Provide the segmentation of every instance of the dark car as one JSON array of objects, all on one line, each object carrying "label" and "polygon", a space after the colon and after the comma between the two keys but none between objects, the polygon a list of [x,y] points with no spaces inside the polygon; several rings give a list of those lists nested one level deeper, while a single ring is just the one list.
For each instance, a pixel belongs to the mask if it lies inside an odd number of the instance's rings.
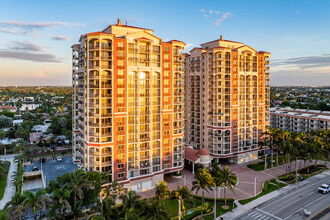
[{"label": "dark car", "polygon": [[32,171],[38,171],[38,169],[39,171],[38,166],[34,166],[32,169]]}]

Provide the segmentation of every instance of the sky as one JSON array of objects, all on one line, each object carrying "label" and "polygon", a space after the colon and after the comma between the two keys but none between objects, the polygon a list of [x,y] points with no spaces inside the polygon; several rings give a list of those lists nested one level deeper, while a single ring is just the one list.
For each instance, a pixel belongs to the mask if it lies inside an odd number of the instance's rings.
[{"label": "sky", "polygon": [[136,0],[114,1],[110,0],[102,1],[69,0],[41,1],[37,0],[29,1],[1,0],[0,17],[0,85],[35,86],[68,86],[72,84],[71,45],[77,43],[81,34],[102,30],[110,24],[115,24],[118,18],[132,26],[144,27],[155,30],[154,34],[165,41],[174,39],[185,41],[187,52],[205,42],[217,39],[222,35],[227,40],[243,42],[257,50],[271,52],[271,86],[330,86],[330,0],[231,0],[187,1],[183,0],[151,1]]}]

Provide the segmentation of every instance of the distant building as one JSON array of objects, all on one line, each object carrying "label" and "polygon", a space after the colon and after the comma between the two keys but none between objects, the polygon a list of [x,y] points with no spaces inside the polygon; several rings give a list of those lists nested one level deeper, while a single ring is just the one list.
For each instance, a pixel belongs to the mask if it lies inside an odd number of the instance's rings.
[{"label": "distant building", "polygon": [[22,101],[22,102],[29,103],[34,102],[34,97],[24,97]]},{"label": "distant building", "polygon": [[0,111],[8,110],[8,111],[12,112],[16,112],[17,108],[13,106],[5,105],[4,106],[0,106]]},{"label": "distant building", "polygon": [[50,125],[51,124],[47,124],[43,125],[37,125],[33,126],[32,131],[35,132],[40,132],[45,133],[49,127]]},{"label": "distant building", "polygon": [[300,109],[284,108],[271,108],[270,113],[271,127],[278,128],[282,130],[287,130],[291,132],[307,132],[311,130],[321,129],[330,130],[330,112],[325,111],[313,110]]}]

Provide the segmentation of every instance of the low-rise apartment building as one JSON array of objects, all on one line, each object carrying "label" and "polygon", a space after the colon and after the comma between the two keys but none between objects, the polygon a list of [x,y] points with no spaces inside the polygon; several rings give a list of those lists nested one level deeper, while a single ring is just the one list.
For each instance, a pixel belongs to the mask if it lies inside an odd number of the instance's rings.
[{"label": "low-rise apartment building", "polygon": [[271,108],[270,113],[271,127],[278,128],[282,130],[287,130],[291,132],[307,132],[311,130],[321,129],[330,130],[330,112],[325,111],[313,110],[303,109],[281,108]]}]

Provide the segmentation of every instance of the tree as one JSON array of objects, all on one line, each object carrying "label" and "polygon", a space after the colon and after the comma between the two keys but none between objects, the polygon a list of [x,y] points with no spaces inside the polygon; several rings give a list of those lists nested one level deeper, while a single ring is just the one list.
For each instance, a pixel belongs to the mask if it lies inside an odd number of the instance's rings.
[{"label": "tree", "polygon": [[212,186],[215,186],[213,179],[210,173],[204,167],[198,169],[194,176],[195,177],[195,181],[192,182],[193,188],[192,186],[192,190],[195,190],[196,188],[196,192],[197,194],[199,190],[202,189],[202,199],[201,212],[201,216],[203,216],[203,212],[204,198],[205,191],[208,192],[210,191],[208,190],[212,190]]},{"label": "tree", "polygon": [[8,127],[12,124],[13,120],[13,119],[4,115],[0,115],[0,128]]},{"label": "tree", "polygon": [[163,202],[164,198],[165,198],[170,195],[170,191],[167,185],[166,181],[160,181],[156,186],[156,195],[161,203]]},{"label": "tree", "polygon": [[235,193],[234,189],[235,183],[236,185],[236,180],[235,176],[227,166],[220,169],[219,176],[215,178],[216,185],[224,187],[224,188],[225,206],[227,207],[226,189],[228,188],[229,189],[234,193]]},{"label": "tree", "polygon": [[172,191],[170,195],[172,200],[174,199],[178,199],[179,203],[179,220],[180,220],[181,216],[181,209],[184,213],[185,212],[185,208],[184,204],[186,203],[192,205],[193,205],[193,203],[191,197],[191,193],[189,189],[185,186],[182,187],[178,187],[177,190]]},{"label": "tree", "polygon": [[23,106],[22,101],[20,98],[16,103],[16,106],[18,114],[20,114],[20,110],[22,107]]},{"label": "tree", "polygon": [[23,206],[22,204],[25,198],[25,197],[20,194],[20,192],[16,192],[14,196],[11,201],[10,201],[5,205],[4,209],[5,209],[7,213],[6,214],[6,219],[13,219],[13,217],[18,215],[18,219],[22,219],[22,212],[24,211]]},{"label": "tree", "polygon": [[77,219],[79,212],[79,211],[77,203],[77,199],[78,197],[81,201],[84,197],[84,193],[83,189],[86,188],[92,188],[91,184],[90,183],[86,177],[87,177],[85,172],[81,170],[76,170],[76,171],[70,174],[70,181],[66,186],[70,193],[73,193],[74,201],[73,211],[74,219]]},{"label": "tree", "polygon": [[68,200],[70,198],[70,194],[69,190],[67,190],[65,186],[62,186],[60,189],[56,189],[56,190],[52,192],[52,197],[51,195],[52,202],[50,205],[52,212],[50,213],[54,213],[56,216],[58,210],[61,215],[62,219],[65,219],[65,210],[69,210],[67,211],[71,212],[71,206]]},{"label": "tree", "polygon": [[46,191],[43,189],[36,192],[36,193],[29,191],[25,191],[23,194],[24,200],[22,203],[23,209],[29,207],[33,208],[34,218],[34,220],[38,219],[37,218],[37,208],[41,209],[45,209],[46,203],[47,202],[51,202],[51,199],[47,196],[46,195]]},{"label": "tree", "polygon": [[3,140],[6,136],[6,133],[4,131],[0,130],[0,135],[1,147],[1,151],[0,152],[4,151],[3,150]]},{"label": "tree", "polygon": [[269,148],[271,149],[271,166],[273,169],[273,158],[274,144],[278,139],[280,130],[279,129],[270,127],[268,131],[265,132],[261,135],[265,135],[268,136],[270,145],[269,144]]},{"label": "tree", "polygon": [[263,135],[262,134],[263,141],[259,141],[258,143],[259,147],[261,150],[264,149],[264,170],[268,169],[267,168],[267,151],[266,153],[267,147],[265,147],[269,145],[269,142],[267,138]]},{"label": "tree", "polygon": [[137,218],[137,210],[141,209],[142,208],[142,204],[140,200],[141,196],[137,194],[136,193],[136,192],[132,190],[128,192],[128,193],[120,195],[120,197],[119,197],[122,201],[122,209],[124,217],[125,220],[128,219],[133,219]]},{"label": "tree", "polygon": [[162,202],[157,198],[152,198],[148,200],[146,205],[143,211],[143,217],[144,215],[146,219],[151,220],[164,220],[169,219],[168,215],[163,206],[159,205]]},{"label": "tree", "polygon": [[99,220],[114,219],[118,219],[120,218],[120,214],[118,210],[119,209],[115,207],[115,203],[113,199],[107,198],[106,198],[101,201],[98,201],[95,206],[93,206],[92,210],[97,212],[92,218],[92,220],[101,219]]}]

